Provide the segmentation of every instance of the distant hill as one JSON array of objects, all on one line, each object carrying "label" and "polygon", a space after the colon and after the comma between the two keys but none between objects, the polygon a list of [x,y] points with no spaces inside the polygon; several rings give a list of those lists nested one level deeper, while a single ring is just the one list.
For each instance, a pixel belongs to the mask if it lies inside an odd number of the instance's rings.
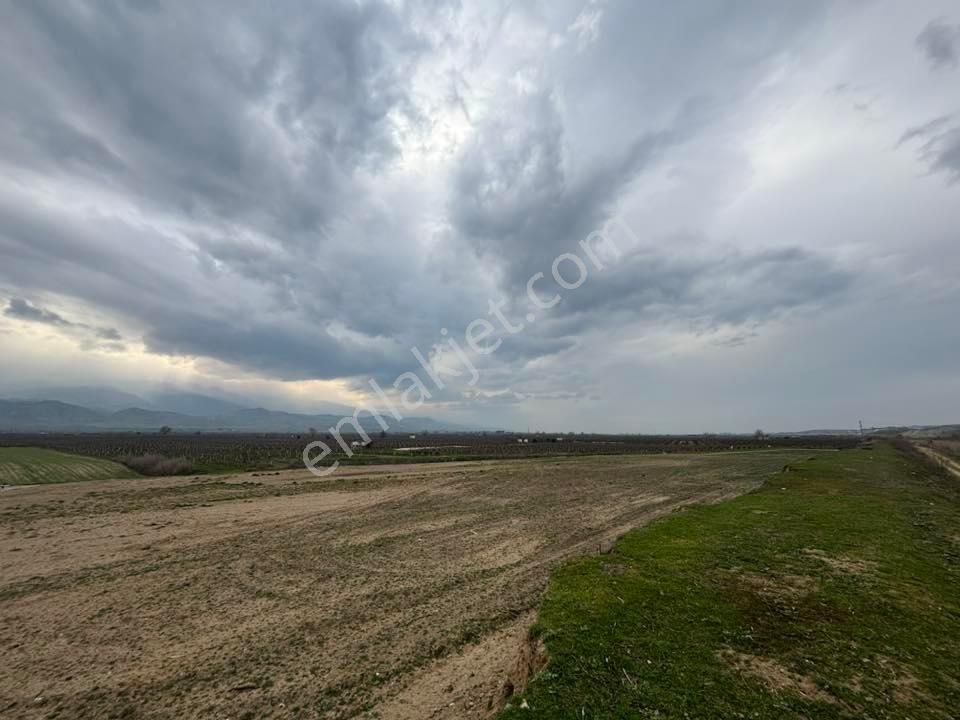
[{"label": "distant hill", "polygon": [[[274,411],[262,408],[240,409],[208,416],[140,408],[128,408],[112,412],[47,400],[0,400],[0,432],[85,432],[108,431],[157,431],[165,425],[176,431],[239,432],[269,432],[302,433],[311,428],[323,432],[337,424],[344,415],[329,414],[309,415]],[[391,432],[454,431],[467,429],[425,417],[409,417],[397,422],[388,417],[387,421]],[[360,424],[367,432],[378,433],[382,429],[370,413],[360,413]],[[344,432],[352,431],[351,426],[345,426]]]},{"label": "distant hill", "polygon": [[[229,401],[203,394],[187,392],[161,392],[148,395],[152,409],[197,416],[210,416],[230,414],[241,410],[243,406]],[[142,404],[131,403],[123,407],[143,407]]]},{"label": "distant hill", "polygon": [[11,430],[24,429],[35,430],[73,426],[94,425],[102,420],[106,413],[57,401],[42,400],[38,401],[28,400],[0,400],[0,429]]},{"label": "distant hill", "polygon": [[89,385],[91,386],[58,386],[20,390],[0,394],[0,396],[18,400],[51,401],[80,406],[96,410],[115,411],[132,407],[153,408],[152,404],[143,397],[111,387]]},{"label": "distant hill", "polygon": [[[132,408],[170,412],[201,417],[226,416],[247,408],[254,408],[264,404],[263,400],[238,397],[213,395],[170,388],[142,392],[137,394],[102,385],[83,385],[73,386],[62,385],[39,388],[17,389],[0,389],[0,397],[13,400],[56,401],[92,409],[114,412]],[[318,400],[307,414],[322,415],[352,415],[354,409],[338,403]]]},{"label": "distant hill", "polygon": [[915,428],[911,428],[904,433],[907,437],[928,439],[935,438],[960,437],[960,425],[945,425],[941,426],[934,426]]},{"label": "distant hill", "polygon": [[138,429],[154,429],[166,426],[174,427],[179,426],[184,427],[188,425],[193,429],[199,429],[206,424],[206,419],[173,412],[150,410],[139,408],[128,408],[113,413],[107,414],[98,421],[98,425],[115,429],[125,429],[129,428]]},{"label": "distant hill", "polygon": [[[960,425],[932,425],[930,426],[888,426],[863,428],[864,435],[884,435],[888,436],[903,435],[914,438],[927,438],[950,437],[960,435]],[[819,429],[787,433],[783,432],[774,434],[779,436],[788,435],[800,436],[817,435],[829,436],[860,435],[860,429]]]},{"label": "distant hill", "polygon": [[840,436],[859,435],[859,429],[852,429],[847,428],[843,429],[819,429],[796,431],[785,431],[772,433],[772,435],[781,437],[784,436]]}]

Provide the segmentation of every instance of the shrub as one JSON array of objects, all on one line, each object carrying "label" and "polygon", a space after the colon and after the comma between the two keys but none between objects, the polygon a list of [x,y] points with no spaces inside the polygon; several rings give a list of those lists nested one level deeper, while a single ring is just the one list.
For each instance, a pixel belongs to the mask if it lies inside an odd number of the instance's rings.
[{"label": "shrub", "polygon": [[128,456],[119,458],[119,462],[142,475],[155,476],[178,475],[189,474],[194,470],[192,465],[186,458],[168,458],[162,455],[148,454],[137,456]]}]

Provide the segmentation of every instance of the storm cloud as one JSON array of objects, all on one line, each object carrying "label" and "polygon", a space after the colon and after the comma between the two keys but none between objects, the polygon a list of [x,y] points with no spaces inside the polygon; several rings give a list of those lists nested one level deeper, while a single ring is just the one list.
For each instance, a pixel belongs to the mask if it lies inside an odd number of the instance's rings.
[{"label": "storm cloud", "polygon": [[930,22],[916,38],[917,47],[922,51],[933,68],[956,68],[960,59],[960,24],[950,24],[941,18]]},{"label": "storm cloud", "polygon": [[960,124],[954,124],[951,116],[945,115],[908,130],[900,138],[899,145],[909,144],[915,146],[918,156],[929,168],[931,173],[941,173],[946,176],[947,183],[956,183],[960,178]]},{"label": "storm cloud", "polygon": [[51,310],[33,304],[22,298],[11,298],[3,313],[7,317],[28,322],[51,326],[71,332],[80,336],[83,346],[88,348],[99,347],[114,350],[124,350],[122,343],[123,338],[117,328],[92,326],[85,323],[68,320],[61,315]]},{"label": "storm cloud", "polygon": [[[125,390],[170,379],[212,387],[241,380],[282,402],[321,382],[345,394],[323,400],[367,402],[370,377],[387,386],[402,372],[420,369],[412,347],[443,360],[446,342],[479,319],[495,324],[496,352],[474,356],[481,380],[451,379],[423,412],[491,426],[561,425],[555,429],[752,429],[793,423],[785,408],[808,397],[790,377],[861,380],[858,367],[875,362],[877,383],[906,382],[917,391],[909,416],[934,419],[958,377],[943,368],[957,331],[943,323],[928,344],[903,308],[941,320],[956,299],[960,107],[956,86],[960,24],[949,2],[837,4],[741,2],[507,2],[347,0],[192,4],[79,0],[10,3],[0,33],[0,324],[4,339],[0,370],[7,376],[127,378]],[[885,332],[909,334],[928,354],[910,367],[897,352],[877,353]],[[589,273],[571,290],[553,278],[554,262],[564,254],[576,255]],[[770,389],[780,379],[786,402],[761,393],[745,406],[737,392],[746,368]],[[800,424],[850,423],[847,407],[808,408]],[[599,268],[581,242],[618,227]],[[528,284],[539,272],[538,293],[559,299],[548,310],[530,303]],[[713,406],[741,409],[706,418],[690,387]],[[490,313],[491,301],[522,330],[510,332]]]}]

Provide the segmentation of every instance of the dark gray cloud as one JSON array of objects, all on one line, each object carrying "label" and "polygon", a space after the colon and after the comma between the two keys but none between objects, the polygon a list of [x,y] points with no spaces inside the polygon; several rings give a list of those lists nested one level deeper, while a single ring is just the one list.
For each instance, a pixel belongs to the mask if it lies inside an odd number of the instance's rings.
[{"label": "dark gray cloud", "polygon": [[960,24],[950,24],[943,17],[932,21],[920,32],[915,41],[917,46],[925,56],[932,67],[936,69],[947,68],[956,68],[960,62]]},{"label": "dark gray cloud", "polygon": [[[374,171],[396,156],[395,116],[415,113],[408,100],[410,68],[426,47],[401,11],[389,3],[310,3],[295,0],[271,7],[228,3],[187,6],[115,3],[17,4],[9,17],[2,70],[0,157],[9,168],[69,179],[147,211],[172,217],[175,227],[159,230],[91,213],[82,224],[0,197],[0,243],[6,261],[0,275],[13,286],[60,293],[104,307],[142,327],[146,346],[155,352],[210,356],[285,379],[328,378],[367,372],[389,362],[390,342],[418,335],[409,322],[393,323],[390,316],[429,304],[418,292],[397,293],[397,263],[391,263],[389,247],[399,232],[385,212],[367,207],[355,175]],[[242,293],[236,277],[254,282],[261,305],[248,302],[242,317],[226,296],[219,303],[203,284]],[[330,333],[333,322],[380,341],[361,345]],[[171,248],[178,241],[169,232],[184,232],[195,247],[191,258]],[[203,227],[176,227],[183,220]]]},{"label": "dark gray cloud", "polygon": [[423,48],[396,11],[386,3],[333,2],[317,4],[293,0],[269,6],[249,5],[238,12],[234,3],[136,5],[122,2],[16,3],[7,20],[6,51],[0,78],[4,88],[0,116],[6,126],[2,149],[7,159],[32,168],[93,175],[118,191],[134,194],[135,201],[194,216],[247,223],[282,236],[287,243],[321,244],[317,230],[334,217],[357,169],[377,167],[396,152],[389,116],[406,105],[408,66]]},{"label": "dark gray cloud", "polygon": [[15,319],[52,326],[68,331],[79,336],[83,347],[90,349],[98,348],[117,351],[125,349],[122,343],[123,338],[119,331],[113,327],[93,326],[85,323],[68,320],[58,313],[32,303],[22,298],[15,297],[10,299],[3,315]]},{"label": "dark gray cloud", "polygon": [[503,266],[506,292],[521,290],[529,277],[604,223],[634,182],[663,167],[671,155],[737,110],[738,103],[790,48],[802,32],[819,20],[824,6],[820,1],[773,7],[752,1],[739,4],[683,2],[661,7],[618,1],[591,8],[577,3],[562,27],[567,29],[585,7],[597,18],[598,40],[574,52],[560,53],[543,62],[545,76],[532,89],[508,84],[499,89],[496,111],[477,123],[472,138],[457,159],[448,212],[455,227],[480,253],[498,260]]},{"label": "dark gray cloud", "polygon": [[[9,261],[0,275],[7,283],[14,280],[27,287],[50,289],[100,307],[110,308],[113,314],[143,329],[143,341],[149,350],[163,354],[212,357],[286,380],[326,379],[401,367],[400,346],[394,343],[361,346],[347,339],[335,339],[324,325],[312,325],[300,315],[277,308],[270,312],[254,303],[217,298],[217,286],[205,284],[195,265],[169,263],[163,254],[162,238],[116,222],[93,219],[80,229],[50,213],[39,215],[0,204],[0,251]],[[22,301],[14,301],[6,313],[60,327],[89,328]],[[112,238],[113,244],[104,247],[97,239]],[[155,245],[154,253],[143,251]]]},{"label": "dark gray cloud", "polygon": [[[476,125],[472,139],[457,158],[448,209],[455,231],[481,254],[501,267],[500,289],[510,299],[513,316],[522,319],[529,310],[525,292],[528,279],[538,271],[546,274],[539,287],[546,296],[558,291],[565,299],[537,324],[506,340],[497,357],[519,379],[525,364],[549,356],[561,357],[576,348],[583,333],[601,330],[612,333],[633,322],[658,322],[670,327],[694,320],[712,326],[764,323],[792,309],[816,305],[840,294],[850,286],[851,277],[827,257],[801,247],[764,251],[715,250],[686,256],[672,248],[670,238],[651,239],[640,222],[625,247],[626,256],[570,294],[558,289],[550,276],[551,262],[563,252],[583,253],[577,243],[602,227],[638,182],[664,171],[677,153],[737,111],[738,99],[770,70],[774,59],[790,45],[797,29],[818,18],[817,3],[760,16],[760,9],[749,4],[725,16],[703,5],[683,4],[674,12],[644,11],[635,4],[619,3],[605,8],[605,39],[581,54],[559,56],[565,83],[502,88],[496,110]],[[732,52],[722,33],[727,26],[753,41],[748,52]],[[685,54],[664,65],[657,58],[671,42],[685,43]],[[715,29],[691,45],[688,33],[700,23],[716,23]],[[493,386],[507,384],[494,368],[484,371]],[[590,108],[586,115],[568,104],[570,94]],[[617,92],[599,92],[614,86]]]},{"label": "dark gray cloud", "polygon": [[915,146],[918,157],[929,167],[931,173],[940,173],[946,176],[947,182],[951,184],[960,181],[960,124],[952,124],[953,118],[949,114],[936,118],[922,125],[907,130],[900,138],[898,146],[911,143]]},{"label": "dark gray cloud", "polygon": [[[853,274],[825,257],[800,247],[745,252],[734,248],[717,253],[666,256],[644,250],[625,257],[595,275],[581,287],[564,295],[562,318],[556,323],[570,332],[578,331],[585,324],[596,324],[599,318],[612,325],[631,318],[646,318],[668,323],[689,321],[704,329],[722,325],[741,326],[767,322],[790,310],[811,306],[829,305],[854,284]],[[549,283],[545,283],[543,294],[548,295]],[[551,292],[564,292],[560,287],[555,287]]]},{"label": "dark gray cloud", "polygon": [[[413,26],[418,9],[399,10],[394,4],[335,2],[318,5],[293,1],[269,8],[211,3],[195,6],[108,3],[18,4],[11,20],[0,115],[11,131],[1,141],[5,162],[23,170],[79,180],[140,207],[204,226],[151,230],[122,219],[90,216],[83,226],[11,203],[3,208],[7,282],[40,291],[52,289],[113,311],[141,329],[147,348],[158,353],[209,356],[284,379],[329,378],[374,372],[380,377],[409,360],[403,348],[433,341],[439,327],[462,327],[486,311],[486,296],[470,278],[477,263],[469,248],[484,254],[516,287],[557,252],[601,223],[631,180],[700,128],[711,113],[709,101],[680,97],[673,112],[649,129],[633,131],[615,151],[598,153],[573,171],[558,95],[549,85],[476,122],[474,137],[460,156],[448,208],[454,232],[444,238],[445,255],[418,253],[419,231],[397,221],[402,210],[377,207],[355,176],[388,164],[398,153],[395,118],[429,122],[411,101],[410,78],[430,44]],[[567,350],[574,340],[542,333],[514,341],[503,361],[521,361]],[[191,256],[166,253],[180,232],[194,245]],[[454,98],[465,120],[472,118],[459,91]],[[625,70],[620,58],[604,72]],[[23,57],[29,57],[31,74],[22,72]],[[692,75],[683,72],[676,79],[688,85]],[[39,72],[45,83],[28,80]]]},{"label": "dark gray cloud", "polygon": [[64,327],[75,325],[56,313],[33,305],[21,298],[11,298],[8,305],[3,314],[13,318],[46,324]]},{"label": "dark gray cloud", "polygon": [[[641,338],[652,331],[669,329],[672,333],[703,338],[712,345],[725,348],[744,347],[760,336],[765,326],[799,312],[816,315],[841,304],[856,285],[855,274],[818,253],[797,247],[748,252],[732,248],[666,256],[648,250],[633,253],[589,275],[585,283],[574,290],[564,290],[545,277],[537,287],[544,299],[556,293],[561,297],[559,304],[545,314],[520,298],[503,313],[515,325],[525,323],[524,330],[514,335],[500,331],[489,340],[502,342],[492,359],[477,358],[476,363],[482,370],[479,384],[469,387],[463,382],[454,382],[436,398],[449,403],[515,404],[534,399],[589,397],[598,378],[588,362],[613,338],[622,341]],[[532,323],[527,322],[528,311],[540,316]]]},{"label": "dark gray cloud", "polygon": [[163,354],[212,357],[285,380],[327,379],[392,371],[394,377],[408,367],[410,362],[398,346],[390,352],[336,339],[324,330],[311,328],[296,323],[244,321],[240,318],[205,315],[182,309],[167,322],[154,317],[143,340],[149,350]]},{"label": "dark gray cloud", "polygon": [[507,117],[499,117],[481,129],[460,160],[450,211],[455,226],[482,253],[491,255],[505,264],[508,282],[517,287],[524,287],[528,278],[550,264],[554,258],[604,223],[626,185],[670,148],[692,135],[698,124],[698,103],[690,102],[667,128],[639,135],[615,157],[602,159],[579,175],[571,177],[564,151],[564,130],[553,93],[547,92],[523,98]]}]

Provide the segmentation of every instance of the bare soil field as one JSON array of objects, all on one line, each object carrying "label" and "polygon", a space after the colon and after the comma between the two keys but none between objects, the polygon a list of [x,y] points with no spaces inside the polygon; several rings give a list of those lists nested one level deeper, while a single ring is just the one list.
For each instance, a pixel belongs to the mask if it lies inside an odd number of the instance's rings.
[{"label": "bare soil field", "polygon": [[5,718],[394,718],[488,718],[542,661],[526,638],[551,570],[566,558],[605,550],[626,531],[691,503],[719,501],[748,491],[813,451],[774,450],[739,453],[525,460],[345,468],[323,481],[301,471],[216,477],[115,480],[13,488],[0,492],[0,714]]}]

